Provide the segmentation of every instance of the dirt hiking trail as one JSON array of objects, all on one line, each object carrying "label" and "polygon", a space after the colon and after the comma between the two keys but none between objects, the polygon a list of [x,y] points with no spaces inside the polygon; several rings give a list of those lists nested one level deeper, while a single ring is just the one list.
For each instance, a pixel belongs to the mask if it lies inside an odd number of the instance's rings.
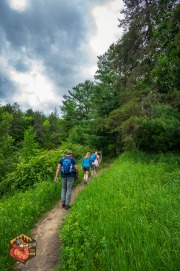
[{"label": "dirt hiking trail", "polygon": [[[61,200],[59,200],[55,207],[50,211],[44,214],[43,218],[41,219],[31,231],[31,237],[36,240],[37,244],[36,252],[36,256],[29,260],[24,264],[16,261],[15,266],[16,270],[27,271],[51,271],[55,269],[59,265],[60,259],[60,251],[61,242],[59,239],[59,229],[62,224],[64,219],[68,214],[69,210],[65,210],[61,205]],[[84,185],[85,184],[81,183],[73,188],[71,199],[71,205],[72,205],[76,197],[83,188],[84,190]],[[101,173],[104,169],[98,169],[97,176]],[[90,176],[89,181],[93,180]]]}]

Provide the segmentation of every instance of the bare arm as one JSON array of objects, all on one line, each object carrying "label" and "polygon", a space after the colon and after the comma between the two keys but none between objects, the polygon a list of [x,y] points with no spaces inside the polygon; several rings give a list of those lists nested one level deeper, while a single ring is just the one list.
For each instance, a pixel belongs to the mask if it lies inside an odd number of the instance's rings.
[{"label": "bare arm", "polygon": [[61,167],[61,164],[58,164],[56,171],[55,182],[59,183],[58,182],[58,175],[60,171]]},{"label": "bare arm", "polygon": [[78,169],[77,165],[74,165],[74,166],[76,170],[76,174],[78,175]]},{"label": "bare arm", "polygon": [[98,154],[97,156],[98,164],[100,164],[100,158]]}]

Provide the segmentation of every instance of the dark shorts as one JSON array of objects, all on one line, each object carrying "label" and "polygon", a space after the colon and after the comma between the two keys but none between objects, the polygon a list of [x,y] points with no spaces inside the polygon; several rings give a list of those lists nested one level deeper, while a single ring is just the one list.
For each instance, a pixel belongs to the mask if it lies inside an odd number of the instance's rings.
[{"label": "dark shorts", "polygon": [[88,167],[83,167],[83,171],[89,171],[91,169]]}]

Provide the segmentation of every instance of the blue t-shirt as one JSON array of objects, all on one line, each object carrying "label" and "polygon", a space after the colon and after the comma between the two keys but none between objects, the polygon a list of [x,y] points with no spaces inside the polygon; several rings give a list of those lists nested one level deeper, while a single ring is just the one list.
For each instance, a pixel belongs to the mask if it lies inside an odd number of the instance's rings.
[{"label": "blue t-shirt", "polygon": [[[67,158],[72,160],[71,161],[71,162],[73,166],[77,164],[76,160],[71,156],[66,156],[62,158],[61,158],[59,162],[60,166],[61,164],[61,168],[62,170],[63,160]],[[74,172],[66,173],[61,172],[61,174],[63,178],[66,177],[75,177],[76,173],[76,171],[75,166],[73,171]]]},{"label": "blue t-shirt", "polygon": [[92,160],[93,159],[84,157],[82,160],[82,167],[90,168],[92,164]]}]

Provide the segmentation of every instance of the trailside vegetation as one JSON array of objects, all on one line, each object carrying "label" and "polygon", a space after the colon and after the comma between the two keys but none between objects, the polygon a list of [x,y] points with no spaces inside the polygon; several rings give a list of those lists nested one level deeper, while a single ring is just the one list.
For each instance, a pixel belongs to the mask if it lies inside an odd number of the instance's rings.
[{"label": "trailside vegetation", "polygon": [[16,170],[7,175],[6,179],[0,182],[0,196],[7,195],[11,194],[11,195],[15,194],[19,191],[25,191],[30,188],[37,185],[37,183],[44,181],[52,181],[55,176],[55,171],[60,158],[66,155],[68,149],[72,148],[76,159],[79,160],[83,157],[86,152],[87,147],[81,145],[75,144],[70,144],[64,143],[58,149],[50,151],[44,151],[37,155],[38,156],[33,155],[30,159],[26,159],[26,162],[22,162],[18,164]]},{"label": "trailside vegetation", "polygon": [[[19,164],[17,170],[9,175],[7,182],[0,183],[0,191],[1,195],[0,204],[0,239],[3,245],[4,246],[0,246],[0,264],[1,270],[6,271],[13,270],[14,260],[9,255],[9,241],[23,233],[31,237],[30,231],[46,211],[51,209],[60,200],[61,190],[61,182],[57,183],[54,182],[56,168],[60,158],[66,155],[68,147],[73,149],[79,168],[81,167],[81,157],[83,157],[86,152],[87,148],[80,145],[67,145],[65,144],[58,149],[50,152],[45,152],[38,157],[34,156],[25,164]],[[79,178],[75,183],[76,186],[83,178],[83,172],[79,170]]]},{"label": "trailside vegetation", "polygon": [[10,241],[21,234],[25,234],[31,236],[30,230],[32,229],[45,212],[53,208],[59,199],[61,191],[61,185],[57,185],[53,180],[46,181],[42,180],[41,181],[27,190],[23,192],[17,191],[13,196],[4,197],[0,199],[0,239],[2,244],[4,244],[0,246],[0,264],[1,270],[6,271],[15,270],[14,268],[15,260],[9,256],[10,246]]},{"label": "trailside vegetation", "polygon": [[61,265],[56,271],[62,271],[67,270],[72,271],[93,271],[100,270],[107,271],[112,270],[116,271],[123,270],[146,270],[152,271],[161,270],[178,271],[180,258],[179,255],[180,244],[178,236],[179,234],[179,219],[180,215],[179,206],[179,156],[164,154],[149,155],[145,153],[138,153],[126,152],[119,157],[114,163],[99,176],[95,177],[81,193],[76,200],[62,227],[59,234],[63,244],[61,248]]}]

